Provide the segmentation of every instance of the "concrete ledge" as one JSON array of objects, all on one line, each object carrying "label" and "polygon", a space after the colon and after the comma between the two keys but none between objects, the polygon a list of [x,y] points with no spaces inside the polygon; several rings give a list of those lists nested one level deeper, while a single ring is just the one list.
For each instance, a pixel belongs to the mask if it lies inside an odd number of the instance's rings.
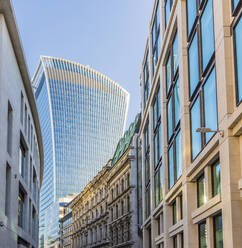
[{"label": "concrete ledge", "polygon": [[183,230],[183,220],[178,221],[175,225],[171,226],[168,230],[169,234],[169,237],[171,237],[179,233]]},{"label": "concrete ledge", "polygon": [[194,211],[192,213],[193,224],[197,224],[197,223],[215,213],[220,209],[221,209],[221,195],[219,194],[217,195],[211,199],[205,204]]}]

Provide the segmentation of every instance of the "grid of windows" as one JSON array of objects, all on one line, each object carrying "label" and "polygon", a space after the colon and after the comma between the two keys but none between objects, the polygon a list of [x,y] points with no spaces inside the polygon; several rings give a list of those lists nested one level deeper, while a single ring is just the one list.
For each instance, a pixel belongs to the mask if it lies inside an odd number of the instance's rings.
[{"label": "grid of windows", "polygon": [[153,75],[155,72],[156,66],[159,58],[160,50],[160,6],[159,1],[158,1],[156,9],[156,12],[152,29],[152,39],[153,57]]},{"label": "grid of windows", "polygon": [[[189,90],[191,106],[190,107],[191,129],[191,158],[193,161],[214,134],[211,133],[198,133],[197,129],[201,127],[209,128],[212,130],[217,130],[217,106],[216,83],[215,69],[214,65],[215,63],[214,42],[213,19],[213,11],[212,0],[207,0],[196,4],[192,1],[187,1],[188,23],[187,22],[188,38],[188,47],[189,69]],[[197,13],[198,18],[195,18],[194,12]],[[206,31],[210,29],[210,33]]]},{"label": "grid of windows", "polygon": [[173,40],[171,49],[168,55],[166,66],[166,77],[167,99],[167,125],[169,153],[168,158],[169,156],[169,189],[173,186],[180,177],[182,173],[181,160],[181,149],[180,126],[180,112],[179,81],[179,65],[178,50],[177,31]]}]

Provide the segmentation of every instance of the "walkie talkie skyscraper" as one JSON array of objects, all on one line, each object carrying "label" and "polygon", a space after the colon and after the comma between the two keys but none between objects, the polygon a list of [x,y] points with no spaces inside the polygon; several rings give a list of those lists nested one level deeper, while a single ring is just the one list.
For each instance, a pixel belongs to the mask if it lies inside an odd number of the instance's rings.
[{"label": "walkie talkie skyscraper", "polygon": [[[42,131],[44,148],[44,174],[42,186],[40,194],[40,247],[48,247],[55,242],[56,236],[58,232],[58,224],[54,221],[56,216],[50,216],[57,214],[52,210],[60,198],[72,193],[79,193],[90,180],[108,160],[112,157],[118,141],[123,134],[125,128],[129,97],[128,92],[106,76],[94,70],[87,66],[61,59],[49,57],[41,57],[40,63],[32,82],[35,93]],[[48,211],[48,218],[45,217]]]}]

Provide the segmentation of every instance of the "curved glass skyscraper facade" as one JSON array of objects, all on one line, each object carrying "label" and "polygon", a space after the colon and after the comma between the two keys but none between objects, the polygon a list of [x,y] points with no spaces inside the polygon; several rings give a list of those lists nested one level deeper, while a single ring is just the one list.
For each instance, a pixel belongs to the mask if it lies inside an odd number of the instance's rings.
[{"label": "curved glass skyscraper facade", "polygon": [[116,83],[104,75],[88,67],[69,61],[61,59],[49,57],[41,57],[40,63],[36,73],[33,79],[33,86],[35,92],[42,130],[44,147],[44,176],[40,196],[40,247],[43,247],[43,243],[50,243],[55,239],[54,234],[47,234],[49,241],[42,237],[47,225],[51,225],[51,217],[45,218],[46,212],[51,213],[50,208],[56,204],[60,198],[72,193],[79,193],[92,177],[96,175],[100,168],[112,157],[118,141],[123,134],[125,128],[129,97],[128,93]]}]

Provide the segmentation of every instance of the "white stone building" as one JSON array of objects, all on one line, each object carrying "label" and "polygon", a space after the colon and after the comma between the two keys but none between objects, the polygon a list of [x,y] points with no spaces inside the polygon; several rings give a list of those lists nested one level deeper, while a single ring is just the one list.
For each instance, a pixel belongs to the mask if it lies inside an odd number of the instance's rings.
[{"label": "white stone building", "polygon": [[34,95],[32,89],[23,51],[11,4],[9,0],[0,0],[0,148],[0,194],[1,198],[0,205],[0,248],[31,247],[38,247],[38,230],[39,208],[39,193],[41,185],[43,172],[43,149],[41,131]]}]

